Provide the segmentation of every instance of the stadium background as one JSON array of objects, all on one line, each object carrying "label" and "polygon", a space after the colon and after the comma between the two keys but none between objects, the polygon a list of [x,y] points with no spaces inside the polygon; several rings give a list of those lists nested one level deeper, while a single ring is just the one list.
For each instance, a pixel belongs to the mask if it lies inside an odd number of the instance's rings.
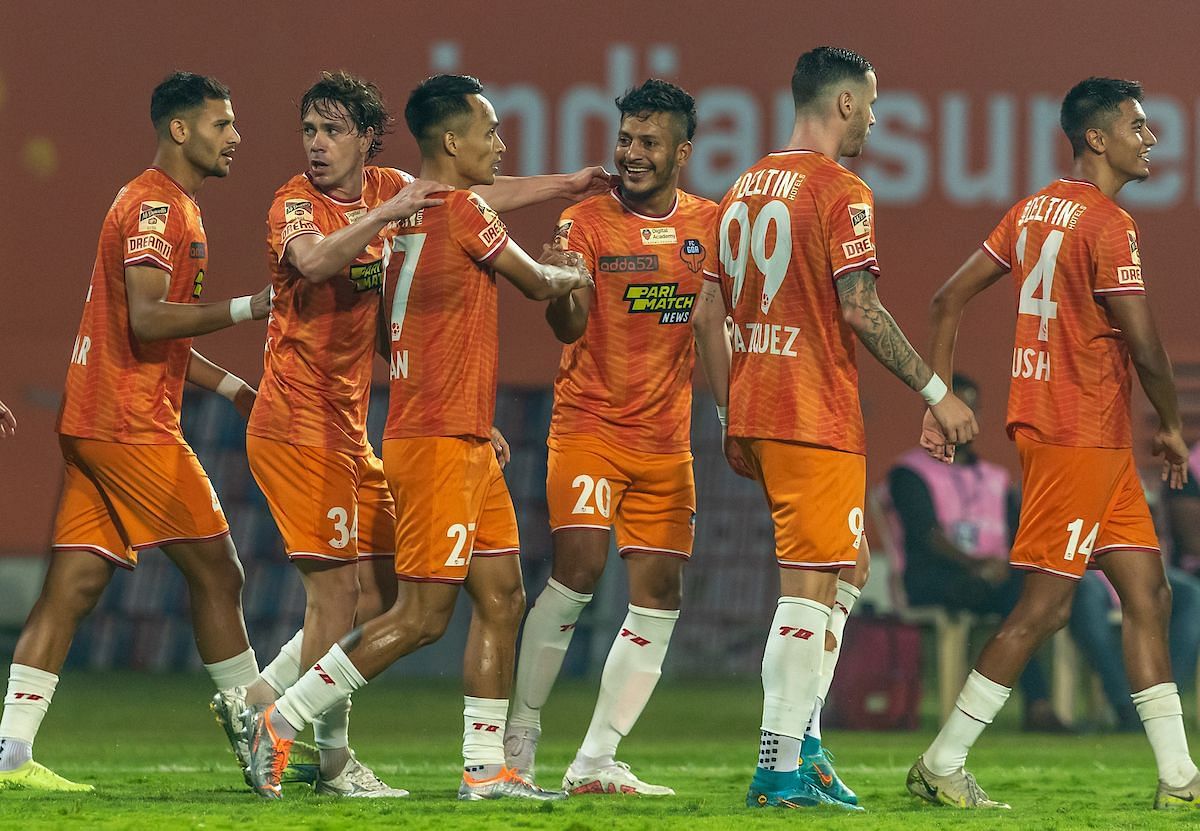
[{"label": "stadium background", "polygon": [[[1057,106],[1067,86],[1092,73],[1135,77],[1149,90],[1146,107],[1160,142],[1153,152],[1153,178],[1121,196],[1139,223],[1147,278],[1165,342],[1184,375],[1193,441],[1200,409],[1192,284],[1200,186],[1200,105],[1188,74],[1198,26],[1142,5],[1133,28],[1114,6],[1017,1],[986,9],[947,2],[896,4],[867,0],[835,9],[771,0],[741,11],[720,3],[455,4],[271,2],[223,8],[125,2],[77,4],[54,1],[24,15],[9,5],[0,38],[0,171],[6,190],[0,229],[0,395],[19,415],[19,436],[0,444],[0,619],[18,626],[48,540],[62,466],[52,426],[92,262],[100,220],[117,189],[150,162],[155,144],[147,116],[149,91],[177,67],[215,75],[230,86],[243,140],[228,181],[209,180],[201,194],[211,251],[206,300],[254,291],[266,278],[263,219],[275,188],[303,167],[295,102],[321,69],[344,67],[378,82],[396,115],[415,81],[436,71],[478,74],[502,117],[506,174],[529,175],[610,162],[617,94],[651,74],[674,80],[696,95],[701,116],[694,155],[681,184],[717,200],[738,172],[788,136],[792,114],[787,82],[797,53],[825,42],[855,47],[876,65],[880,86],[876,125],[864,156],[852,165],[876,191],[883,300],[923,350],[928,298],[1014,201],[1066,169],[1069,151],[1057,125]],[[717,452],[711,408],[698,398],[696,452],[700,498],[697,547],[669,672],[756,672],[763,626],[775,588],[768,521],[756,489],[727,473]],[[246,604],[256,648],[267,656],[296,628],[303,595],[245,466],[239,423],[225,401],[190,395],[185,424],[225,503],[248,574]],[[544,512],[544,434],[558,349],[536,306],[503,289],[499,423],[515,445],[509,480],[518,504],[530,582],[541,584],[550,547]],[[98,667],[198,667],[186,623],[182,582],[161,557],[149,552],[136,575],[120,575],[80,637],[72,661]],[[1013,318],[1011,297],[997,290],[968,315],[957,363],[983,383],[981,452],[1012,467],[1016,457],[1002,430]],[[866,359],[862,382],[873,483],[915,438],[921,410],[913,395]],[[254,383],[261,374],[262,326],[248,325],[198,340],[198,349]],[[593,613],[592,638],[576,638],[575,671],[602,658],[623,605],[620,570],[614,568]],[[547,238],[560,206],[524,210],[506,217],[516,239],[533,251]],[[456,634],[443,647],[404,662],[410,674],[457,673]],[[401,124],[377,161],[415,171],[416,151]]]}]

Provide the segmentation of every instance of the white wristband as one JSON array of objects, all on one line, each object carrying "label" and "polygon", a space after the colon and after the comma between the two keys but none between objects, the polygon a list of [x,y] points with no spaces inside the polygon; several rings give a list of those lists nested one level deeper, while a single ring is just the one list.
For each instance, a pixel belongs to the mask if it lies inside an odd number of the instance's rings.
[{"label": "white wristband", "polygon": [[252,319],[253,315],[252,308],[252,300],[251,296],[243,296],[230,299],[229,310],[233,323],[238,323]]},{"label": "white wristband", "polygon": [[215,392],[231,401],[233,401],[238,393],[245,384],[243,380],[237,376],[231,373],[227,373],[217,386]]},{"label": "white wristband", "polygon": [[935,373],[924,387],[920,390],[920,394],[928,405],[932,407],[940,403],[947,393],[948,388],[945,382]]},{"label": "white wristband", "polygon": [[716,408],[719,422],[723,428],[727,427],[728,413],[728,407],[717,405]]}]

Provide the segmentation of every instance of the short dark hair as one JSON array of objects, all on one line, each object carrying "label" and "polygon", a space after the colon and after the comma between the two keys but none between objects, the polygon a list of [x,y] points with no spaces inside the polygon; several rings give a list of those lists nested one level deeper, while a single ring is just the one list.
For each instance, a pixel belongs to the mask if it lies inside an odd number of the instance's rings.
[{"label": "short dark hair", "polygon": [[694,98],[682,88],[663,80],[651,78],[638,87],[629,89],[615,101],[622,118],[632,116],[643,119],[654,113],[665,113],[675,116],[678,135],[687,137],[680,139],[690,141],[695,133],[697,118]]},{"label": "short dark hair", "polygon": [[484,88],[477,78],[467,75],[438,74],[425,79],[411,92],[405,108],[405,120],[410,131],[423,151],[432,150],[432,143],[437,140],[439,128],[443,128],[448,120],[462,116],[469,116],[472,110],[467,96],[483,93]]},{"label": "short dark hair", "polygon": [[873,65],[859,54],[851,50],[837,47],[821,46],[803,54],[798,58],[791,80],[793,100],[798,111],[814,103],[830,85],[849,79],[863,80],[868,72],[873,71]]},{"label": "short dark hair", "polygon": [[183,71],[175,71],[155,87],[151,95],[150,110],[150,118],[156,130],[162,133],[171,119],[182,113],[203,105],[208,100],[230,100],[230,91],[226,86],[214,78]]},{"label": "short dark hair", "polygon": [[1127,100],[1142,101],[1143,91],[1141,84],[1135,81],[1100,77],[1091,77],[1075,85],[1064,98],[1060,112],[1060,125],[1070,141],[1074,157],[1080,157],[1087,148],[1086,133],[1088,129],[1107,126],[1119,112],[1121,104]]},{"label": "short dark hair", "polygon": [[367,152],[368,160],[378,154],[383,149],[383,136],[391,130],[393,119],[386,108],[379,89],[372,83],[343,70],[333,72],[323,71],[319,80],[305,93],[300,103],[301,119],[311,109],[324,118],[335,120],[342,116],[335,110],[339,104],[360,135],[364,135],[367,129],[373,129],[373,140]]}]

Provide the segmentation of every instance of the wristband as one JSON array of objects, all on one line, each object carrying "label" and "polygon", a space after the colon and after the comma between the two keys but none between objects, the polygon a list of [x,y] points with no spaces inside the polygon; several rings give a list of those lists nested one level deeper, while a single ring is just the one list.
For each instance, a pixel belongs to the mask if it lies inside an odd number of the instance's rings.
[{"label": "wristband", "polygon": [[215,392],[231,401],[233,401],[238,393],[245,384],[241,378],[231,373],[227,373],[216,387]]},{"label": "wristband", "polygon": [[941,402],[948,392],[948,388],[945,382],[936,373],[932,375],[929,381],[919,392],[922,397],[930,407],[935,406]]},{"label": "wristband", "polygon": [[727,428],[728,412],[728,407],[717,405],[716,408],[719,422],[723,428]]},{"label": "wristband", "polygon": [[229,309],[233,324],[253,319],[252,307],[252,300],[251,296],[233,297],[229,302]]}]

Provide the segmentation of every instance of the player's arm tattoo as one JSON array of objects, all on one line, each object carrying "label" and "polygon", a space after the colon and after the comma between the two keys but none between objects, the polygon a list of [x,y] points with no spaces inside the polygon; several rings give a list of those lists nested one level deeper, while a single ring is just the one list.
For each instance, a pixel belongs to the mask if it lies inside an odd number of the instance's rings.
[{"label": "player's arm tattoo", "polygon": [[868,270],[851,272],[839,278],[836,284],[843,316],[860,340],[880,363],[914,390],[921,390],[932,378],[932,371],[912,346],[891,315],[880,303],[875,288],[876,276]]}]

